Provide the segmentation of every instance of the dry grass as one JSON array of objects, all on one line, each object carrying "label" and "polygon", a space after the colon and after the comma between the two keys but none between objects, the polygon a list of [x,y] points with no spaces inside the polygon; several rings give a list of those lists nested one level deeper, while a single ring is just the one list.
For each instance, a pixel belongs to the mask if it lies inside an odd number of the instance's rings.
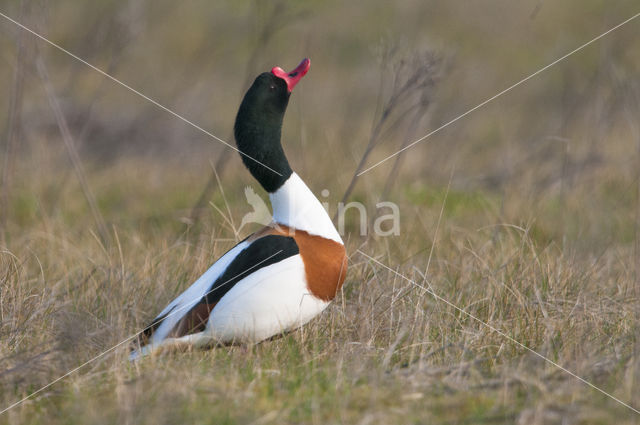
[{"label": "dry grass", "polygon": [[[116,350],[6,414],[1,420],[10,423],[101,423],[303,423],[612,423],[637,423],[635,414],[358,254],[360,248],[396,270],[623,400],[637,404],[638,357],[634,355],[638,310],[634,289],[633,251],[628,243],[611,246],[594,255],[565,249],[537,234],[555,231],[538,224],[512,225],[498,221],[499,198],[454,191],[433,191],[403,206],[403,236],[397,240],[349,240],[350,272],[343,291],[326,313],[301,330],[251,348],[235,347],[159,356],[131,365],[126,360],[126,350]],[[77,185],[69,179],[64,187],[56,176],[40,178],[52,171],[37,157],[39,167],[20,194],[23,221],[8,228],[11,249],[2,253],[1,401],[5,406],[134,333],[164,305],[232,244],[232,229],[222,229],[214,208],[199,230],[172,241],[181,216],[190,213],[181,190],[194,186],[186,169],[169,162],[159,174],[154,163],[124,161],[110,169],[104,169],[90,182],[111,225],[112,238],[104,245],[92,230],[94,224]],[[239,218],[247,206],[232,194],[230,211]],[[509,204],[513,215],[527,216],[526,205]],[[446,199],[436,243],[432,246],[445,193]],[[241,192],[242,182],[225,188],[227,195]],[[167,217],[150,217],[157,210],[174,211]],[[28,160],[18,170],[33,169]],[[122,189],[109,193],[110,185]],[[493,226],[477,226],[493,220]],[[45,195],[56,189],[57,197]]]}]

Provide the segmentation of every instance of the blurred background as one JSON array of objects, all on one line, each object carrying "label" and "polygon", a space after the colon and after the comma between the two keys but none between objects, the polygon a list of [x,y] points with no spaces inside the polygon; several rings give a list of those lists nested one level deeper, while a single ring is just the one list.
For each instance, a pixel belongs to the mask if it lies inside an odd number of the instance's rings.
[{"label": "blurred background", "polygon": [[[352,182],[354,171],[368,167],[634,14],[635,1],[513,1],[454,2],[446,1],[294,2],[122,1],[80,2],[76,1],[4,0],[1,11],[233,145],[232,126],[239,101],[255,75],[276,65],[291,70],[304,56],[312,59],[311,71],[293,94],[285,122],[283,142],[291,163],[316,192],[327,188],[332,209],[342,199],[375,203],[381,199],[412,203],[439,202],[447,183],[469,203],[488,198],[499,216],[525,222],[548,212],[551,222],[535,225],[541,236],[579,239],[588,247],[611,238],[634,242],[637,214],[640,144],[637,22],[631,23],[590,46]],[[254,183],[241,166],[237,153],[2,18],[0,25],[0,131],[2,138],[2,226],[16,230],[43,216],[75,216],[91,210],[84,200],[61,203],[65,193],[82,191],[95,199],[95,211],[106,224],[155,217],[175,224],[176,229],[196,223],[220,190],[211,170],[215,167],[230,198],[242,193],[241,186]],[[535,215],[509,216],[514,196],[518,212],[536,210]]]},{"label": "blurred background", "polygon": [[[291,165],[335,215],[339,202],[359,201],[367,206],[369,233],[361,237],[357,210],[348,211],[344,236],[351,264],[343,290],[324,314],[296,333],[247,349],[236,347],[157,358],[131,367],[122,346],[1,417],[0,423],[316,423],[344,423],[638,423],[636,414],[444,304],[358,253],[364,251],[525,344],[638,408],[640,304],[640,18],[632,21],[359,177],[363,171],[639,12],[637,0],[629,0],[337,1],[0,0],[0,51],[0,410],[136,333],[218,257],[259,225],[238,229],[242,216],[251,211],[243,192],[247,185],[267,199],[232,149],[9,21],[8,16],[230,144],[235,115],[245,90],[257,75],[276,66],[289,70],[309,56],[312,69],[293,91],[284,123],[283,144]],[[382,237],[371,232],[373,220],[389,211],[375,208],[379,201],[394,201],[400,209],[400,234]]]}]

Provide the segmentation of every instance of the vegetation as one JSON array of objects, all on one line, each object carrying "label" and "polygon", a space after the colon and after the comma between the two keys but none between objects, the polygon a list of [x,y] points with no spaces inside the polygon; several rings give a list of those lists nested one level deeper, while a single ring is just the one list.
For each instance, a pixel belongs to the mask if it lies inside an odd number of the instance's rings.
[{"label": "vegetation", "polygon": [[[248,80],[277,64],[288,69],[309,55],[312,69],[294,92],[285,121],[283,141],[291,163],[318,195],[325,189],[332,215],[351,182],[348,200],[363,202],[373,216],[381,199],[398,203],[402,215],[400,236],[361,236],[355,215],[346,219],[349,272],[342,292],[324,314],[300,330],[255,346],[168,353],[130,364],[126,342],[0,416],[0,424],[210,423],[593,424],[635,424],[639,415],[430,294],[427,289],[637,409],[640,405],[640,100],[637,20],[632,22],[379,167],[352,179],[364,155],[369,166],[638,12],[636,1],[569,1],[397,2],[223,2],[8,0],[0,10],[230,143],[235,111]],[[0,411],[133,335],[237,241],[256,228],[234,232],[249,207],[242,194],[248,184],[265,197],[228,148],[0,17],[0,227]],[[407,92],[400,91],[414,68],[429,73]]]}]

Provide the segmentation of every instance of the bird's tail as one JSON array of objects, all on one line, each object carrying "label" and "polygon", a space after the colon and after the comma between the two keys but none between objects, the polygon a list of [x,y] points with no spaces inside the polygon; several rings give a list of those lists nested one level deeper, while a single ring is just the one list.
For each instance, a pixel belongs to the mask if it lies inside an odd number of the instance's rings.
[{"label": "bird's tail", "polygon": [[178,338],[168,338],[156,343],[150,343],[133,350],[131,352],[129,356],[129,361],[134,362],[146,356],[166,351],[167,350],[185,350],[191,348],[196,348],[207,347],[212,341],[211,337],[206,336],[204,332],[198,332],[198,333],[186,335]]}]

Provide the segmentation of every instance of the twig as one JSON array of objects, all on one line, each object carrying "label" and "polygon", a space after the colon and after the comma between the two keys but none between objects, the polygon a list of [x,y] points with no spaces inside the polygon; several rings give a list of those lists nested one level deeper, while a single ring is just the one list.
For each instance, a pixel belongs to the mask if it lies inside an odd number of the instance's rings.
[{"label": "twig", "polygon": [[[115,41],[106,70],[107,74],[113,75],[125,54],[127,53],[127,48],[137,35],[135,29],[133,29],[133,22],[141,17],[137,14],[131,14],[129,10],[127,16],[123,16],[118,20],[123,21],[117,29],[118,22],[110,21],[111,27],[108,32],[115,33]],[[96,104],[111,90],[112,82],[108,79],[100,79],[98,85],[88,97],[92,100],[87,106],[83,106],[84,114],[82,118],[83,124],[77,131],[77,140],[86,140],[86,138],[94,127],[95,115],[94,113]],[[75,68],[75,74],[70,76],[68,80],[72,82],[77,80],[78,74],[84,71],[82,68]],[[66,172],[63,177],[62,183],[58,185],[57,193],[61,192],[68,177]],[[130,7],[137,7],[135,2],[140,0],[130,1]],[[60,201],[62,196],[52,196],[53,199]]]},{"label": "twig", "polygon": [[[410,122],[409,127],[405,135],[404,141],[401,146],[401,150],[406,147],[414,137],[413,137],[421,121],[422,117],[426,115],[430,103],[428,103],[416,109]],[[385,185],[382,192],[381,199],[387,199],[390,191],[398,176],[405,152],[403,152],[396,156],[391,170],[385,182]]]},{"label": "twig", "polygon": [[[623,110],[626,120],[631,131],[631,136],[636,140],[636,173],[635,178],[637,187],[636,192],[635,218],[634,229],[635,234],[633,259],[634,257],[634,295],[640,304],[640,126],[638,123],[638,115],[640,112],[640,86],[636,83],[629,84],[622,81],[613,68],[612,75],[617,85],[617,90],[626,94],[626,103]],[[640,344],[640,338],[637,343]]]},{"label": "twig", "polygon": [[73,138],[50,81],[46,66],[39,52],[36,54],[36,66],[48,97],[49,103],[53,111],[69,157],[72,163],[75,173],[91,211],[101,238],[104,242],[108,242],[108,231],[103,217],[99,210],[94,196],[87,182],[80,158],[77,152]]},{"label": "twig", "polygon": [[[2,194],[0,200],[0,241],[6,246],[6,228],[9,212],[9,206],[12,174],[14,162],[15,148],[20,136],[20,125],[22,108],[23,92],[25,47],[24,46],[24,31],[18,31],[16,42],[16,64],[9,102],[8,120],[4,159],[2,173]],[[21,2],[20,12],[19,17],[24,16],[25,2]]]},{"label": "twig", "polygon": [[[403,58],[391,63],[393,74],[393,81],[390,95],[383,104],[379,117],[374,123],[366,148],[341,200],[342,204],[349,198],[358,180],[358,175],[363,168],[372,152],[382,138],[385,128],[398,126],[406,121],[407,117],[418,118],[413,114],[397,113],[398,110],[422,110],[422,116],[426,111],[425,104],[431,96],[432,90],[435,86],[441,66],[441,59],[432,52],[428,51],[423,54],[413,54],[409,59]],[[395,49],[384,52],[382,64],[383,74],[388,62],[393,60]],[[388,125],[389,119],[394,116],[396,117],[392,124]]]}]

